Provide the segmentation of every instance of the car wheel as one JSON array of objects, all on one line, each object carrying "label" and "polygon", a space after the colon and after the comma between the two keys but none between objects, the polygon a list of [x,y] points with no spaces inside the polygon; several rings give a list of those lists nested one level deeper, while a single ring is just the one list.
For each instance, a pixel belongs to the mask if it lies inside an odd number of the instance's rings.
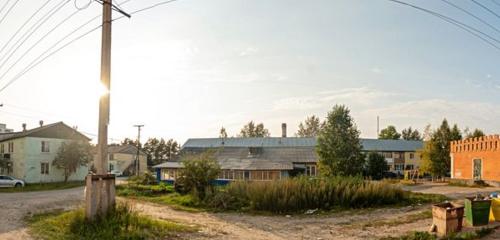
[{"label": "car wheel", "polygon": [[15,186],[17,188],[22,187],[22,184],[20,183],[16,183]]}]

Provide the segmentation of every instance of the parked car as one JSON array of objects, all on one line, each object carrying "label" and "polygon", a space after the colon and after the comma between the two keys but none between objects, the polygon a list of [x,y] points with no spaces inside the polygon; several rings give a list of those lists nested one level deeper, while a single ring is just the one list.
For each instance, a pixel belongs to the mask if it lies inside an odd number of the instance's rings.
[{"label": "parked car", "polygon": [[387,171],[383,173],[383,176],[384,178],[393,179],[399,178],[399,174],[389,171]]},{"label": "parked car", "polygon": [[110,172],[110,173],[115,175],[116,176],[122,176],[123,174],[123,172],[119,170],[113,170],[111,171]]},{"label": "parked car", "polygon": [[0,187],[23,187],[25,186],[25,182],[22,180],[17,179],[13,177],[4,175],[0,175]]}]

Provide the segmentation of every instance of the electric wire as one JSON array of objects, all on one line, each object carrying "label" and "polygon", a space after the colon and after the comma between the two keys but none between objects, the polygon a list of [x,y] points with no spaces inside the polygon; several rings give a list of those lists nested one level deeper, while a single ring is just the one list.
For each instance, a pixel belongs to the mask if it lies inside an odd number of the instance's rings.
[{"label": "electric wire", "polygon": [[500,51],[500,47],[487,39],[485,38],[488,38],[495,42],[500,43],[500,41],[497,39],[471,26],[451,18],[433,11],[424,8],[408,3],[397,0],[386,0],[403,5],[405,5],[427,13],[439,18],[447,22],[456,26],[478,38],[494,48]]},{"label": "electric wire", "polygon": [[0,50],[0,55],[3,51],[17,35],[31,20],[35,16],[52,0],[47,0],[42,6],[23,23],[21,27],[19,27],[15,33],[11,36],[7,42]]},{"label": "electric wire", "polygon": [[[29,65],[14,77],[2,87],[0,89],[0,93],[25,74],[51,56],[52,56],[58,52],[65,48],[71,44],[79,40],[97,30],[101,28],[102,24],[98,26],[97,26],[78,36],[61,46],[42,58],[30,65]],[[178,0],[167,0],[169,1],[164,1],[144,8],[136,10],[132,12],[133,14],[148,10],[149,9],[172,2],[176,1]],[[124,17],[124,16],[113,19],[112,21],[115,21],[120,19]],[[121,3],[122,4],[123,4],[131,0],[127,0]]]},{"label": "electric wire", "polygon": [[[19,1],[20,0],[16,0],[6,12],[6,13],[3,18],[0,19],[0,24],[1,24],[11,11],[16,5]],[[1,9],[4,10],[2,9],[6,6],[4,5],[5,6]]]},{"label": "electric wire", "polygon": [[494,26],[490,24],[486,21],[479,17],[467,10],[447,0],[440,0],[442,1],[453,7],[458,9],[470,16],[474,18],[484,24],[488,26],[497,32],[500,33],[500,30]]},{"label": "electric wire", "polygon": [[[59,27],[73,17],[78,13],[81,11],[79,10],[77,10],[61,21],[44,35],[27,49],[2,75],[0,75],[0,82],[6,74],[15,66],[34,48],[48,36],[53,32]],[[2,65],[4,64],[0,65],[0,69],[4,66]]]},{"label": "electric wire", "polygon": [[475,0],[472,0],[472,2],[481,7],[495,16],[500,19],[500,15],[499,15],[484,5],[480,3]]},{"label": "electric wire", "polygon": [[9,3],[10,1],[11,0],[7,0],[4,5],[0,8],[0,15]]},{"label": "electric wire", "polygon": [[[4,60],[5,56],[7,56],[5,60],[0,65],[0,69],[1,69],[14,53],[28,40],[30,36],[34,34],[40,27],[42,25],[49,19],[67,3],[71,0],[63,0],[58,4],[56,5],[51,9],[41,18],[33,25],[31,26],[29,30],[22,35],[20,39],[16,41],[20,43],[16,47],[15,43],[6,53],[7,54],[0,58],[0,61]],[[20,40],[23,39],[22,41]]]}]

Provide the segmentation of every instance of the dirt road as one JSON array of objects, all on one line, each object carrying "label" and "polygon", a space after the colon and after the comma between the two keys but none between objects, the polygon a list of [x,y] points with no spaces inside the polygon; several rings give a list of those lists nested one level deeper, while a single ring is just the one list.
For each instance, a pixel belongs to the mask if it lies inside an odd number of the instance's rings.
[{"label": "dirt road", "polygon": [[1,205],[0,210],[0,215],[2,220],[0,226],[0,239],[7,240],[30,239],[29,235],[27,232],[23,219],[26,215],[58,209],[68,209],[76,207],[83,202],[83,187],[69,189],[49,191],[30,192],[8,193],[0,193],[0,201]]},{"label": "dirt road", "polygon": [[[390,208],[346,211],[339,213],[320,215],[310,215],[302,214],[287,216],[268,216],[231,213],[192,213],[174,210],[167,206],[127,200],[130,204],[143,213],[157,218],[170,220],[188,224],[194,224],[200,226],[200,232],[188,238],[193,239],[269,239],[273,240],[310,239],[377,239],[388,236],[399,236],[410,231],[426,231],[433,221],[427,217],[421,217],[429,214],[430,206],[428,205],[399,208]],[[70,189],[53,191],[17,193],[0,193],[0,215],[2,219],[0,226],[0,239],[30,239],[24,224],[23,219],[26,215],[58,209],[72,209],[83,203],[83,187]],[[412,186],[413,191],[445,194],[451,197],[460,197],[480,191],[490,191],[498,189],[481,189],[452,187],[439,184]],[[498,232],[486,239],[500,239],[500,233]]]}]

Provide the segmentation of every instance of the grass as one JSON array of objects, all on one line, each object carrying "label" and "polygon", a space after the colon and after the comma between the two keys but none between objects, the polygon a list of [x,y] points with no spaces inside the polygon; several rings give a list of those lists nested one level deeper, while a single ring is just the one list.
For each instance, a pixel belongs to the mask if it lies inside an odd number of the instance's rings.
[{"label": "grass", "polygon": [[423,232],[415,231],[399,237],[384,237],[379,240],[439,240],[437,239],[444,240],[473,240],[480,239],[487,236],[493,232],[494,228],[485,227],[474,231],[475,232],[464,232],[452,234],[448,236],[440,238],[437,237],[433,234],[427,232]]},{"label": "grass", "polygon": [[178,193],[173,191],[173,186],[161,183],[157,185],[137,185],[133,184],[119,185],[116,186],[116,192],[118,196],[144,201],[167,205],[173,208],[173,209],[191,212],[199,212],[205,210],[195,198],[191,195],[182,195]]},{"label": "grass", "polygon": [[83,209],[64,212],[55,212],[35,215],[27,219],[31,235],[36,239],[46,240],[95,239],[126,239],[130,240],[143,239],[163,239],[174,238],[180,233],[187,233],[196,231],[197,227],[188,226],[177,223],[162,220],[158,220],[138,214],[125,205],[118,205],[114,211],[110,211],[105,217],[100,217],[93,221],[86,220]]},{"label": "grass", "polygon": [[86,184],[82,181],[71,181],[73,182],[68,182],[66,183],[62,182],[48,183],[44,183],[26,184],[25,187],[15,188],[2,188],[1,187],[0,192],[23,192],[40,191],[55,190],[59,190],[73,188],[83,186]]}]

